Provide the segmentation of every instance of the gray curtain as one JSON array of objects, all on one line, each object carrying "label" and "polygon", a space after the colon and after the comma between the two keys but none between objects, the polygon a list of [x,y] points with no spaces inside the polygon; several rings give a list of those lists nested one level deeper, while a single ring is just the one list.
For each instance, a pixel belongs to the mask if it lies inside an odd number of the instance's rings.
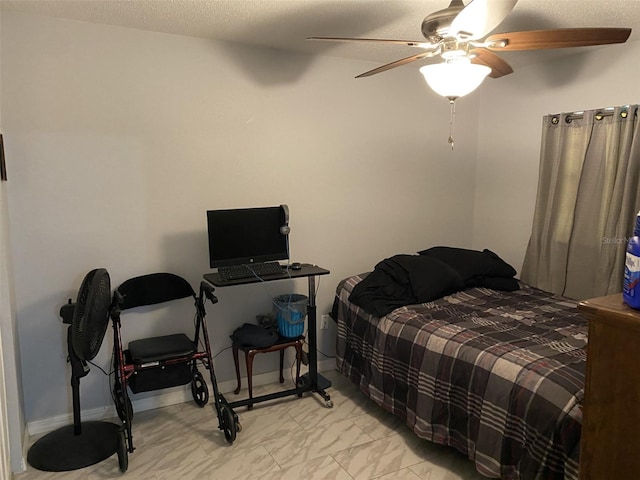
[{"label": "gray curtain", "polygon": [[592,298],[622,291],[626,241],[633,232],[636,214],[640,206],[640,137],[637,116],[638,105],[627,105],[610,110],[595,110],[577,114],[548,115],[544,116],[537,197],[531,236],[521,274],[521,279],[532,286],[576,299]]}]

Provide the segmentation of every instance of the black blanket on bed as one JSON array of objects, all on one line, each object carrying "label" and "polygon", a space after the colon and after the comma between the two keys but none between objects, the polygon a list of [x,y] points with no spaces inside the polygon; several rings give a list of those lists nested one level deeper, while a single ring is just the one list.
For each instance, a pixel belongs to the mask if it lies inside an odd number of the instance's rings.
[{"label": "black blanket on bed", "polygon": [[396,255],[379,262],[368,276],[353,288],[349,300],[371,314],[381,317],[402,306],[428,302],[467,288],[480,286],[497,290],[514,291],[519,288],[518,282],[513,277],[517,272],[497,255],[489,250],[479,251],[447,247],[434,247],[414,255]]}]

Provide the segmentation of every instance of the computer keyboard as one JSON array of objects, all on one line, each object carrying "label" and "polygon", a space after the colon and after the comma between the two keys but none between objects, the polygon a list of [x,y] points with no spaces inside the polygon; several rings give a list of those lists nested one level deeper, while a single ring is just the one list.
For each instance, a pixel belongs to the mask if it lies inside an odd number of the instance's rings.
[{"label": "computer keyboard", "polygon": [[260,263],[239,265],[222,267],[218,267],[218,272],[221,278],[226,281],[235,280],[246,278],[269,276],[270,275],[280,274],[284,271],[281,265],[277,262],[266,262]]}]

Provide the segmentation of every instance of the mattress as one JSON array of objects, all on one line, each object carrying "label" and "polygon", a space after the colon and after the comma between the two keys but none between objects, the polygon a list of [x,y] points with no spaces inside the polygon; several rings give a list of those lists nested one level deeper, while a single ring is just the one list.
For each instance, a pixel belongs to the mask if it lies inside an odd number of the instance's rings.
[{"label": "mattress", "polygon": [[402,418],[419,437],[453,447],[475,462],[476,469],[485,476],[507,479],[577,479],[586,361],[587,322],[578,312],[574,301],[524,285],[514,293],[481,288],[471,288],[427,303],[403,306],[380,318],[349,302],[350,291],[366,274],[349,277],[338,286],[334,308],[337,324],[337,368],[369,397],[385,409]]}]

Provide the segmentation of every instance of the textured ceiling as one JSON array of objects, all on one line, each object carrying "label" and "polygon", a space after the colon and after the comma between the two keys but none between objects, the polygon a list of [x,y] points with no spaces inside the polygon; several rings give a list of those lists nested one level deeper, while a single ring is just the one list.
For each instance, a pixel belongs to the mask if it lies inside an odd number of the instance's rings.
[{"label": "textured ceiling", "polygon": [[[315,54],[324,54],[384,63],[414,54],[415,50],[396,45],[340,44],[306,41],[307,36],[339,36],[422,40],[420,28],[423,18],[430,13],[448,6],[450,0],[136,0],[0,0],[0,5],[3,11],[17,11],[181,35],[217,39],[251,45]],[[493,32],[570,27],[630,27],[634,29],[629,41],[640,39],[640,0],[519,0],[513,11]],[[500,54],[516,68],[578,52],[586,47],[557,51],[515,52]]]}]

